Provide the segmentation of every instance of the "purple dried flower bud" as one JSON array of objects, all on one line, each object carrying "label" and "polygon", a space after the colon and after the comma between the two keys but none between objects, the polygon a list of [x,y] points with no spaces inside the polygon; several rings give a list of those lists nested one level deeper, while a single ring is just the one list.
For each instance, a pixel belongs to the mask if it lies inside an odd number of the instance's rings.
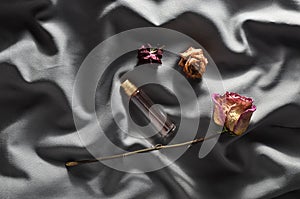
[{"label": "purple dried flower bud", "polygon": [[163,50],[159,48],[152,48],[149,44],[149,47],[145,47],[144,45],[139,49],[138,50],[138,57],[137,55],[138,61],[138,65],[149,63],[157,63],[161,64],[162,63],[161,61],[163,53]]}]

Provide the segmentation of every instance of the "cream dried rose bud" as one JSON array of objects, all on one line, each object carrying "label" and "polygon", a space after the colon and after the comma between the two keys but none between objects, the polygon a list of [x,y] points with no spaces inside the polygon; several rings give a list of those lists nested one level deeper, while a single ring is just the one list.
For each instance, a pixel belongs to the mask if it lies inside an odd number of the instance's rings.
[{"label": "cream dried rose bud", "polygon": [[215,105],[214,108],[214,119],[215,123],[221,126],[225,127],[233,133],[237,135],[241,135],[246,130],[249,125],[251,117],[253,113],[256,109],[256,107],[253,103],[253,99],[231,92],[226,92],[225,95],[221,96],[218,94],[213,94],[212,97]]},{"label": "cream dried rose bud", "polygon": [[185,73],[187,77],[195,79],[200,78],[202,78],[203,74],[205,73],[208,62],[207,58],[205,57],[202,49],[196,49],[192,47],[191,47],[182,53],[180,53],[181,58],[178,64],[180,66],[183,68],[183,72]]}]

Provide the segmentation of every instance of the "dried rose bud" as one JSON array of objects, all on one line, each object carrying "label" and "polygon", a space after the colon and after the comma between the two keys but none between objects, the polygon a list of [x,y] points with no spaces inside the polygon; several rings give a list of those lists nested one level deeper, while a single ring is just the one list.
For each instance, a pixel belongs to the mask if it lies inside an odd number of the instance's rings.
[{"label": "dried rose bud", "polygon": [[163,50],[159,48],[152,48],[149,44],[149,47],[145,47],[144,45],[139,49],[138,50],[138,57],[137,55],[138,61],[138,65],[149,63],[157,63],[161,64],[162,63],[161,61],[163,53]]},{"label": "dried rose bud", "polygon": [[214,109],[214,120],[217,125],[223,126],[236,135],[240,135],[245,132],[249,124],[252,114],[256,109],[256,105],[253,105],[253,99],[245,97],[233,92],[226,92],[226,94],[222,96],[218,94],[213,94],[212,98],[215,104]]},{"label": "dried rose bud", "polygon": [[183,67],[183,72],[190,78],[201,78],[205,71],[206,71],[206,67],[208,63],[208,62],[203,53],[203,50],[201,49],[196,49],[192,47],[191,47],[181,54],[180,52],[181,59],[178,64],[179,64],[179,66]]}]

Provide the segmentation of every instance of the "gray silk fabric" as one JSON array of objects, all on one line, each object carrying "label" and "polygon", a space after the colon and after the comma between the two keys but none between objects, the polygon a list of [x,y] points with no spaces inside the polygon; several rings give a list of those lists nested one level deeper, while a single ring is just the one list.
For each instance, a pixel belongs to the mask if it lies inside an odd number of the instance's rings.
[{"label": "gray silk fabric", "polygon": [[[0,161],[0,199],[76,198],[81,199],[103,198],[124,199],[139,198],[186,199],[190,198],[201,199],[266,199],[270,198],[283,199],[295,199],[300,197],[300,83],[300,0],[294,0],[169,0],[121,0],[117,1],[81,0],[54,0],[50,2],[42,0],[1,0],[0,5]],[[63,164],[68,160],[92,158],[80,141],[74,124],[71,106],[74,80],[81,63],[90,51],[103,40],[123,31],[141,27],[163,27],[179,31],[191,37],[202,45],[210,53],[222,75],[226,90],[240,93],[254,98],[257,109],[253,116],[247,133],[239,137],[222,136],[210,154],[202,159],[198,159],[199,145],[192,147],[172,165],[160,170],[142,174],[134,174],[117,171],[99,163],[80,166],[67,170]],[[105,119],[106,130],[117,143],[123,144],[112,121]],[[99,94],[103,98],[108,101],[110,97],[110,84],[105,84]],[[210,115],[206,115],[201,121],[199,132],[205,131]],[[113,71],[107,71],[107,82],[113,82]]]}]

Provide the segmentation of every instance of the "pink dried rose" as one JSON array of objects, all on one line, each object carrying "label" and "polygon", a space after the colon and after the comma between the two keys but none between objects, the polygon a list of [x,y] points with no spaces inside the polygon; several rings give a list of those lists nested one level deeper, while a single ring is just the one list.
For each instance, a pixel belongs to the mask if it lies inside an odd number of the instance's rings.
[{"label": "pink dried rose", "polygon": [[180,52],[181,59],[178,64],[180,66],[183,68],[183,72],[185,73],[187,77],[195,79],[196,78],[202,78],[202,75],[205,73],[208,62],[207,58],[204,56],[203,51],[202,49],[196,49],[192,47],[191,47],[181,54]]},{"label": "pink dried rose", "polygon": [[215,104],[214,109],[214,119],[215,123],[219,125],[224,127],[231,132],[236,135],[240,135],[245,132],[249,125],[251,117],[253,113],[256,109],[256,107],[253,103],[253,99],[231,92],[226,92],[225,95],[221,96],[218,94],[213,94],[212,98]]},{"label": "pink dried rose", "polygon": [[151,45],[147,45],[149,46],[147,47],[143,45],[139,50],[138,48],[138,57],[137,55],[138,61],[138,65],[149,63],[157,63],[161,64],[162,63],[161,61],[163,53],[163,50],[160,48],[152,48]]}]

